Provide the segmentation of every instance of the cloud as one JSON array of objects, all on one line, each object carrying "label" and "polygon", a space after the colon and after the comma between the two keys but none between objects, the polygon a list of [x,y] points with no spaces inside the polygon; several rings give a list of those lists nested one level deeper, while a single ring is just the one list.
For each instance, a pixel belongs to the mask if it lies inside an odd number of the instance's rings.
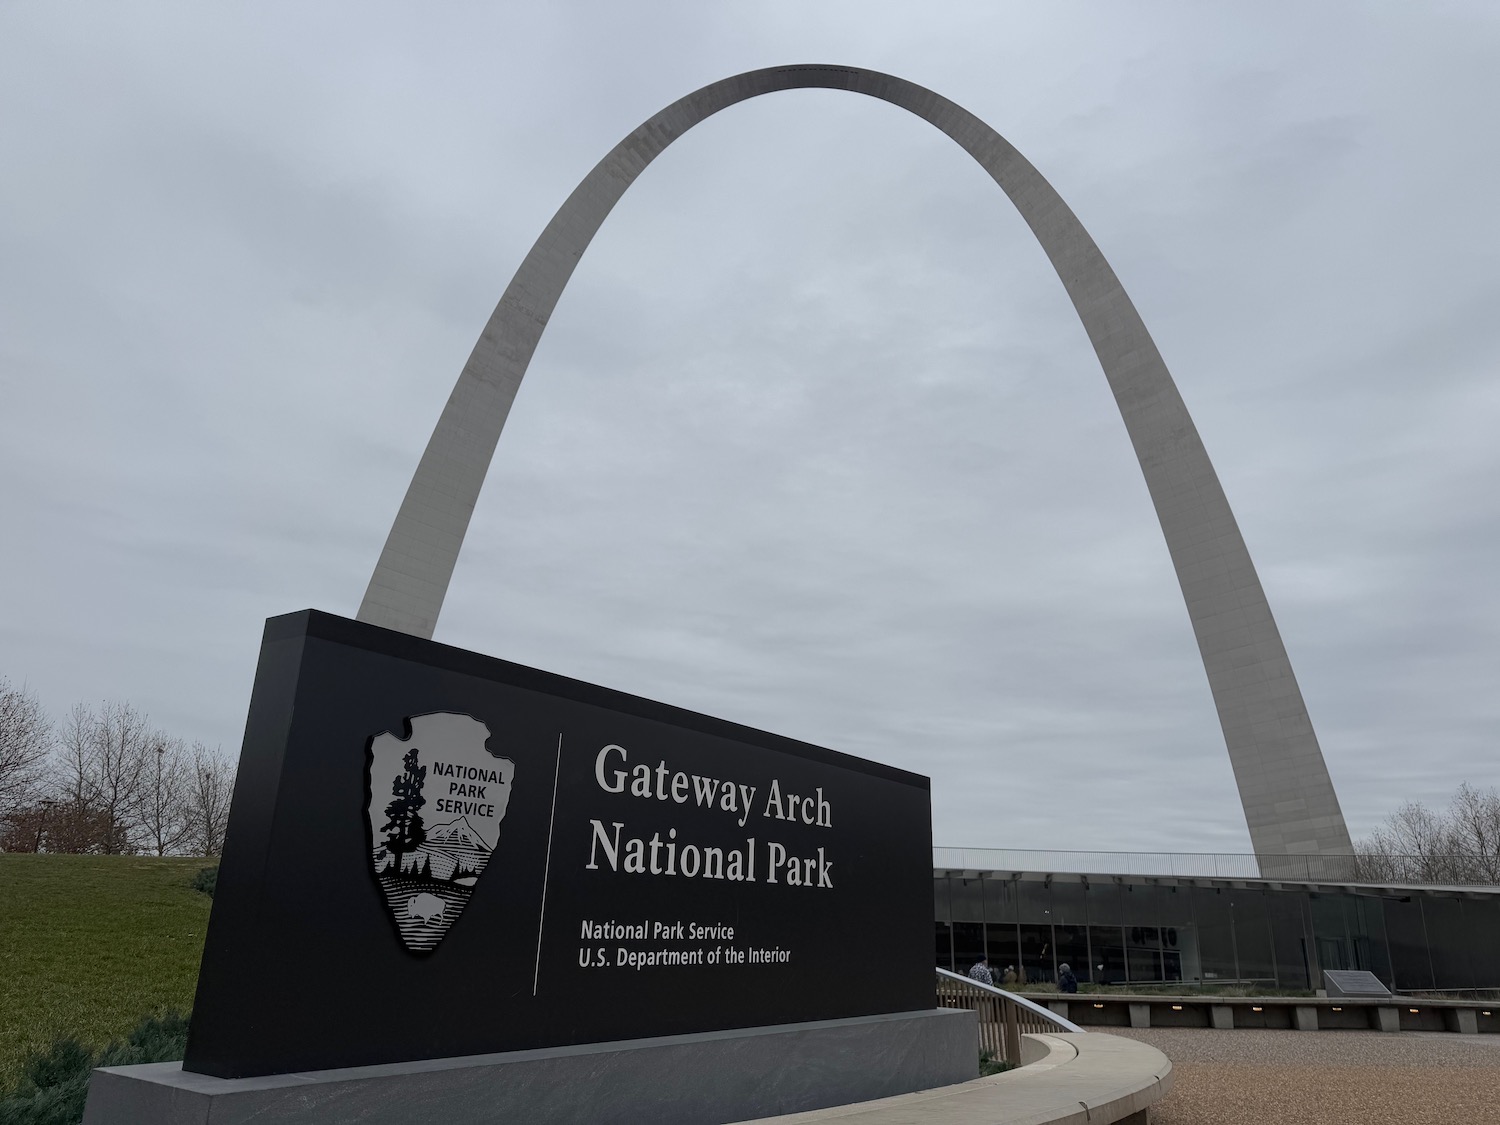
[{"label": "cloud", "polygon": [[[1355,833],[1410,796],[1440,802],[1461,780],[1493,785],[1496,509],[1496,232],[1488,197],[1500,156],[1484,111],[1499,30],[1490,8],[1142,9],[954,5],[919,21],[900,8],[769,5],[414,11],[373,6],[361,22],[271,6],[249,14],[127,5],[82,25],[59,8],[0,13],[0,139],[11,156],[0,193],[0,512],[12,543],[0,596],[0,671],[34,683],[57,712],[76,699],[131,698],[181,735],[237,746],[262,618],[309,604],[350,615],[446,393],[513,268],[577,180],[638,121],[695,86],[753,66],[820,59],[883,67],[951,95],[1009,136],[1059,189],[1108,254],[1178,378],[1257,561]],[[439,639],[930,773],[940,844],[1241,851],[1248,843],[1206,683],[1150,502],[1092,352],[1047,262],[1006,200],[951,142],[893,108],[830,92],[785,93],[725,111],[664,153],[606,223],[558,308],[509,421],[446,606]]]}]

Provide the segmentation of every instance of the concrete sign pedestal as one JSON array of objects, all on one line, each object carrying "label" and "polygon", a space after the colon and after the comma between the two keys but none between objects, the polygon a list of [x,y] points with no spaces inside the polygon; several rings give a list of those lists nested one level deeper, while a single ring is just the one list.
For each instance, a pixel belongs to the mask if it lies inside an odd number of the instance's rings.
[{"label": "concrete sign pedestal", "polygon": [[841,1105],[970,1081],[978,1076],[977,1029],[973,1011],[940,1009],[856,1018],[240,1079],[222,1079],[184,1071],[177,1062],[95,1070],[84,1125],[342,1125],[471,1125],[523,1121],[533,1125],[585,1121],[599,1124],[650,1121],[659,1125],[713,1125]]}]

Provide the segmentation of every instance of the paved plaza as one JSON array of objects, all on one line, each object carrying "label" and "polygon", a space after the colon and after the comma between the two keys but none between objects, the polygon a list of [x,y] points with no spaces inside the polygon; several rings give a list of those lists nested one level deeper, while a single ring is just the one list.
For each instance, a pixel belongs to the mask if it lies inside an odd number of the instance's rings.
[{"label": "paved plaza", "polygon": [[1264,1030],[1112,1029],[1111,1033],[1127,1036],[1156,1046],[1172,1060],[1176,1077],[1174,1090],[1152,1110],[1152,1125],[1379,1125],[1386,1122],[1419,1125],[1443,1123],[1500,1123],[1500,1036],[1423,1033],[1305,1032]]}]

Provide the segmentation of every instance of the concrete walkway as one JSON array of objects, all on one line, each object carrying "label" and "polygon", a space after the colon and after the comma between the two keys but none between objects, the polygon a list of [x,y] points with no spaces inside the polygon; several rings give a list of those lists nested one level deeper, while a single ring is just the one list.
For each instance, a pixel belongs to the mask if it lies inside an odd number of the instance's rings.
[{"label": "concrete walkway", "polygon": [[1500,1036],[1422,1033],[1382,1036],[1359,1032],[1177,1029],[1116,1029],[1115,1034],[1157,1047],[1172,1059],[1176,1081],[1172,1090],[1151,1112],[1152,1125],[1401,1125],[1500,1124]]}]

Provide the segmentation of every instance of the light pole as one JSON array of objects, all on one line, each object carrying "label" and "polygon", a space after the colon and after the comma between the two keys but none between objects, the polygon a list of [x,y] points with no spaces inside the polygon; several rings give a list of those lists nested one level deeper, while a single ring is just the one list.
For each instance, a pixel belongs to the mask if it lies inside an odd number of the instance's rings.
[{"label": "light pole", "polygon": [[41,845],[47,812],[58,803],[52,799],[43,799],[40,803],[41,807],[36,832],[33,851],[38,854],[41,850]]},{"label": "light pole", "polygon": [[154,830],[158,855],[164,854],[163,838],[163,826],[162,789],[165,745],[164,741],[158,741],[156,747],[158,762],[155,778],[155,797],[153,809]]}]

